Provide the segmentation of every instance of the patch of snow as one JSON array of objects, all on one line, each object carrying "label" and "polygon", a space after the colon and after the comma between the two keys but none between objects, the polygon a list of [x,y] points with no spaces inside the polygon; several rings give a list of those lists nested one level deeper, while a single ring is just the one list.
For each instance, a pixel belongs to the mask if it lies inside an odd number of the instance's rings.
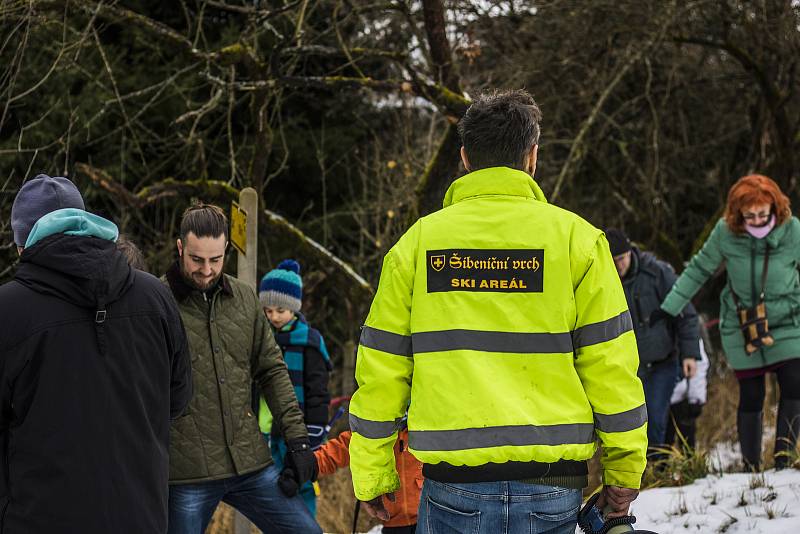
[{"label": "patch of snow", "polygon": [[759,474],[727,473],[720,476],[711,475],[688,486],[645,490],[632,505],[632,512],[637,518],[636,528],[655,531],[659,534],[704,533],[796,534],[800,529],[800,512],[797,505],[800,500],[800,470],[788,469],[776,472],[772,470]]},{"label": "patch of snow", "polygon": [[726,442],[718,442],[709,452],[707,458],[708,467],[711,472],[727,472],[731,470],[735,467],[741,468],[741,451],[738,443]]}]

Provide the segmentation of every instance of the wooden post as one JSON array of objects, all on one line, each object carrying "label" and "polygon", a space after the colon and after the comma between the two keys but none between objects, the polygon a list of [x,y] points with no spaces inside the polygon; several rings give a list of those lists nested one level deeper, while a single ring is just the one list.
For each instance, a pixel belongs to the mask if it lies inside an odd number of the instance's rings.
[{"label": "wooden post", "polygon": [[[259,213],[258,208],[258,195],[254,188],[249,187],[241,190],[239,198],[239,207],[247,213],[246,236],[246,254],[238,253],[237,275],[239,279],[257,290],[258,228]],[[235,510],[234,519],[234,534],[250,534],[250,522],[239,512]]]},{"label": "wooden post", "polygon": [[247,214],[246,236],[247,244],[246,254],[238,253],[238,279],[257,289],[257,269],[258,249],[257,245],[258,233],[258,195],[254,188],[249,187],[241,190],[239,198],[239,205]]}]

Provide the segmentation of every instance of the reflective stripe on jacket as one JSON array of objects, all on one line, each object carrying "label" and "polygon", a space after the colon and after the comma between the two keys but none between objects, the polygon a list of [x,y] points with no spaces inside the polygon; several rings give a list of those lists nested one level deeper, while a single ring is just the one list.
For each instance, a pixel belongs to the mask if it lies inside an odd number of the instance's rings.
[{"label": "reflective stripe on jacket", "polygon": [[475,171],[455,181],[447,192],[442,210],[418,220],[385,256],[379,286],[361,335],[356,372],[359,388],[351,401],[351,466],[356,497],[364,501],[398,488],[392,452],[398,425],[411,399],[408,419],[410,450],[421,462],[473,466],[511,461],[547,463],[592,458],[598,437],[603,446],[604,483],[638,489],[645,465],[646,413],[641,383],[636,376],[638,361],[635,338],[623,291],[603,233],[574,214],[546,203],[542,190],[527,173],[502,167]]}]

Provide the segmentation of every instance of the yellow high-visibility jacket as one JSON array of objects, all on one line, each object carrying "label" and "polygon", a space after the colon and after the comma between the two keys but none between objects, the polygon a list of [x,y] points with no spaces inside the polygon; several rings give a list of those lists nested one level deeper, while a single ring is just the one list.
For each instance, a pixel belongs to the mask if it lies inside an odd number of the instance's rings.
[{"label": "yellow high-visibility jacket", "polygon": [[554,463],[563,460],[585,461],[593,456],[599,439],[603,447],[603,483],[637,489],[646,464],[646,413],[642,385],[637,377],[638,353],[626,300],[604,234],[573,213],[548,204],[538,184],[526,173],[503,166],[475,171],[453,182],[446,195],[443,209],[418,220],[385,256],[379,286],[360,338],[356,374],[359,387],[350,404],[352,439],[350,446],[352,478],[357,499],[367,500],[396,489],[399,484],[392,450],[399,424],[408,407],[409,449],[424,465],[445,462],[453,466],[478,466],[516,462]]}]

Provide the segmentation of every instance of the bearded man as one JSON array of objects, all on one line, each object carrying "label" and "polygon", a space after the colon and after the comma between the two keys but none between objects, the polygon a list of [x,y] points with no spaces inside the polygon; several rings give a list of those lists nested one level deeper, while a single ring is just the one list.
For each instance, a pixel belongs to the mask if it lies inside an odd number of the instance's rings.
[{"label": "bearded man", "polygon": [[[306,429],[280,349],[276,344],[254,289],[223,273],[228,237],[228,222],[224,212],[216,205],[198,204],[187,209],[182,217],[177,260],[164,277],[177,301],[187,333],[193,375],[194,395],[184,416],[173,422],[170,440],[169,534],[199,534],[204,532],[218,503],[222,501],[239,510],[264,532],[322,533],[297,492],[297,487],[316,476],[316,463],[310,447]],[[274,465],[251,408],[251,385],[255,381],[288,444],[289,451],[285,468],[280,473]]]}]

